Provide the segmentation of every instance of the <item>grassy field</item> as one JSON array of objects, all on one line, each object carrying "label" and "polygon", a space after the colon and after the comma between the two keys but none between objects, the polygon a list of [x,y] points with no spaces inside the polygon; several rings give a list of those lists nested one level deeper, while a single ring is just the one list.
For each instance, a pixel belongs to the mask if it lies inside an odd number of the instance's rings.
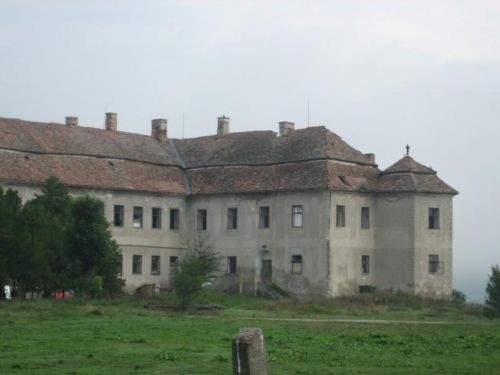
[{"label": "grassy field", "polygon": [[[250,298],[228,297],[210,292],[201,298],[201,302],[215,302],[228,307],[216,316],[158,312],[144,309],[144,301],[128,298],[106,301],[25,301],[0,303],[0,374],[231,374],[231,337],[242,327],[261,327],[266,338],[269,374],[500,374],[500,322],[483,318],[476,308],[405,297],[372,296],[355,299],[304,301],[287,300],[276,302]],[[363,323],[347,321],[331,321],[335,319],[376,319],[413,321],[408,323]],[[168,301],[172,296],[161,297]],[[292,320],[305,318],[310,321]]]}]

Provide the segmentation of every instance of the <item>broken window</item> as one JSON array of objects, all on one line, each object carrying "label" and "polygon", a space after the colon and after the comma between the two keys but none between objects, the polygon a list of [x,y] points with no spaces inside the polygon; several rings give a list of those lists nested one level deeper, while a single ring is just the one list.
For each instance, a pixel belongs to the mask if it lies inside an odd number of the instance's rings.
[{"label": "broken window", "polygon": [[369,256],[365,255],[364,254],[361,258],[361,273],[364,274],[369,274]]},{"label": "broken window", "polygon": [[154,275],[160,275],[160,256],[152,256],[151,261],[151,274]]},{"label": "broken window", "polygon": [[435,274],[442,273],[443,271],[443,267],[442,262],[439,261],[439,255],[435,254],[430,254],[429,257],[429,273],[431,274]]},{"label": "broken window", "polygon": [[292,227],[303,227],[303,206],[301,205],[296,205],[292,206]]},{"label": "broken window", "polygon": [[162,224],[161,223],[162,216],[162,212],[161,208],[152,208],[152,228],[155,229],[161,229]]},{"label": "broken window", "polygon": [[438,229],[440,228],[439,215],[439,208],[429,208],[429,229]]},{"label": "broken window", "polygon": [[370,212],[369,207],[362,207],[361,210],[361,228],[364,229],[369,229],[370,225]]},{"label": "broken window", "polygon": [[237,257],[235,256],[228,256],[227,259],[227,265],[226,272],[228,275],[235,274],[237,269]]},{"label": "broken window", "polygon": [[270,208],[267,206],[263,206],[265,207],[259,207],[259,228],[263,229],[264,228],[269,228],[270,226]]},{"label": "broken window", "polygon": [[133,227],[136,228],[142,228],[143,226],[143,207],[137,207],[137,206],[133,208]]},{"label": "broken window", "polygon": [[228,208],[227,211],[227,229],[229,230],[233,230],[237,229],[238,223],[238,215],[237,208]]},{"label": "broken window", "polygon": [[178,267],[179,261],[178,256],[170,256],[169,262],[170,272],[171,273],[176,271]]},{"label": "broken window", "polygon": [[180,214],[179,213],[179,209],[170,209],[170,229],[173,230],[179,230],[180,225],[179,218]]},{"label": "broken window", "polygon": [[291,273],[294,274],[302,274],[302,255],[292,255],[291,264],[292,268],[291,269]]},{"label": "broken window", "polygon": [[135,274],[141,274],[142,272],[142,256],[140,255],[133,255],[132,269],[132,273]]},{"label": "broken window", "polygon": [[336,226],[339,227],[345,227],[345,206],[343,205],[337,205],[336,208]]},{"label": "broken window", "polygon": [[198,209],[197,212],[197,230],[206,230],[207,228],[207,210],[205,209]]},{"label": "broken window", "polygon": [[122,205],[115,205],[114,208],[114,226],[119,227],[123,227],[124,225],[124,206]]}]

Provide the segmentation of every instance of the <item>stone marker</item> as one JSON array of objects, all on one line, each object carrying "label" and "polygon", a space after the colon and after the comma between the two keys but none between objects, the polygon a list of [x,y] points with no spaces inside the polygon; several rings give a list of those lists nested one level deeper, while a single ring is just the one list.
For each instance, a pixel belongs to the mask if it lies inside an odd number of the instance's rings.
[{"label": "stone marker", "polygon": [[239,332],[232,338],[232,352],[233,374],[244,375],[268,375],[267,368],[263,332],[258,328],[241,328]]}]

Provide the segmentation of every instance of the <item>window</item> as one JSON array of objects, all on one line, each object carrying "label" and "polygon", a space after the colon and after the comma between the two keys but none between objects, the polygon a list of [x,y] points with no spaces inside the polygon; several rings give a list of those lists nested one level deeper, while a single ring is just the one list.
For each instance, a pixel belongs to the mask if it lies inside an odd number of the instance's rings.
[{"label": "window", "polygon": [[443,269],[442,264],[443,263],[439,262],[439,255],[434,254],[430,254],[429,257],[429,273],[431,274],[435,274],[442,273]]},{"label": "window", "polygon": [[170,229],[173,230],[179,230],[180,223],[179,222],[179,209],[170,209]]},{"label": "window", "polygon": [[227,229],[229,230],[233,230],[237,229],[238,222],[237,213],[237,208],[228,208],[227,211]]},{"label": "window", "polygon": [[170,272],[175,272],[175,270],[177,270],[179,262],[177,256],[170,256],[169,262]]},{"label": "window", "polygon": [[337,205],[336,208],[336,226],[339,227],[345,227],[345,206],[343,205]]},{"label": "window", "polygon": [[270,208],[267,206],[263,207],[259,207],[259,228],[263,229],[264,228],[269,228],[270,226]]},{"label": "window", "polygon": [[142,256],[140,255],[133,255],[132,273],[135,274],[141,274],[142,272]]},{"label": "window", "polygon": [[295,228],[304,226],[303,225],[303,206],[301,205],[296,205],[292,206],[292,227],[296,227]]},{"label": "window", "polygon": [[302,274],[302,256],[300,255],[292,255],[291,263],[292,267],[291,272],[293,274]]},{"label": "window", "polygon": [[162,218],[162,212],[161,208],[152,208],[152,228],[155,229],[161,229],[162,223],[161,224]]},{"label": "window", "polygon": [[369,274],[369,256],[363,255],[361,258],[361,273],[364,274]]},{"label": "window", "polygon": [[227,259],[227,268],[226,273],[229,275],[234,274],[236,273],[237,265],[237,257],[235,256],[228,256]]},{"label": "window", "polygon": [[440,228],[439,217],[439,208],[429,208],[429,229],[438,229]]},{"label": "window", "polygon": [[136,228],[142,228],[143,224],[143,207],[134,207],[133,210],[133,227]]},{"label": "window", "polygon": [[369,207],[362,207],[361,210],[361,228],[364,229],[369,229],[370,225],[370,214]]},{"label": "window", "polygon": [[124,225],[124,206],[122,205],[115,205],[114,208],[114,226],[121,227],[125,226]]},{"label": "window", "polygon": [[154,275],[160,275],[160,256],[152,256],[151,261],[151,274]]},{"label": "window", "polygon": [[198,209],[197,214],[197,229],[200,230],[207,230],[207,210],[205,209]]}]

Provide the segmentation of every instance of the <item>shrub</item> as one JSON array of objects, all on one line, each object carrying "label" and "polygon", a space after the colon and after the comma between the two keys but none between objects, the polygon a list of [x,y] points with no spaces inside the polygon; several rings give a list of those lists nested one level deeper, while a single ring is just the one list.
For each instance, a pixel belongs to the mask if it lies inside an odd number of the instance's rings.
[{"label": "shrub", "polygon": [[203,281],[206,281],[210,274],[218,269],[218,255],[213,246],[209,241],[207,236],[199,235],[192,241],[186,242],[186,255],[181,261],[178,270],[174,273],[173,280],[173,285],[174,291],[178,299],[180,307],[183,311],[190,304],[201,290]]},{"label": "shrub", "polygon": [[192,256],[186,256],[180,263],[180,268],[174,273],[173,280],[173,287],[179,302],[180,307],[183,311],[190,304],[202,288],[202,284],[205,279],[205,273],[203,267],[203,263],[199,258]]},{"label": "shrub", "polygon": [[452,301],[457,304],[464,304],[466,301],[466,295],[462,292],[458,290],[453,289],[452,294]]}]

